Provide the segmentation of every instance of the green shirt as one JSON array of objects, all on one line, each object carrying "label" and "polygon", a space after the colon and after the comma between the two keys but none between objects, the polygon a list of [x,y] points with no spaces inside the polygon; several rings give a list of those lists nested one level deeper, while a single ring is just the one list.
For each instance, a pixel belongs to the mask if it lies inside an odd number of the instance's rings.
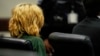
[{"label": "green shirt", "polygon": [[21,38],[27,40],[28,40],[32,42],[33,49],[35,49],[38,54],[38,56],[46,56],[46,50],[42,39],[39,37],[27,35],[24,34]]}]

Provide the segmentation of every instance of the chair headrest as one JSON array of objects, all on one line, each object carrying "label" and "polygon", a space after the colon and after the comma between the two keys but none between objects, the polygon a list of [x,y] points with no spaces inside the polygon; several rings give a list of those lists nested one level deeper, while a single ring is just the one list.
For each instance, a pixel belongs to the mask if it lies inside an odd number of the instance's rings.
[{"label": "chair headrest", "polygon": [[54,39],[57,40],[55,39],[60,40],[64,40],[62,41],[66,40],[64,41],[68,40],[68,41],[72,40],[76,41],[74,40],[80,41],[84,41],[89,40],[88,37],[88,36],[76,34],[64,33],[58,32],[54,32],[50,34],[49,37],[50,39]]},{"label": "chair headrest", "polygon": [[[93,56],[94,55],[93,48],[92,44],[88,36],[76,34],[64,33],[58,32],[54,32],[50,34],[49,37],[49,41],[51,45],[52,45],[55,50],[56,53],[60,55],[55,55],[57,56],[61,55],[60,56],[63,54],[64,56],[64,54],[67,56],[67,55],[74,56],[72,55],[81,56]],[[67,52],[62,51],[64,50]],[[66,54],[66,53],[67,53],[68,54]]]},{"label": "chair headrest", "polygon": [[27,50],[33,50],[32,46],[30,41],[22,39],[15,38],[7,37],[1,37],[0,40],[0,48],[9,48],[14,49]]}]

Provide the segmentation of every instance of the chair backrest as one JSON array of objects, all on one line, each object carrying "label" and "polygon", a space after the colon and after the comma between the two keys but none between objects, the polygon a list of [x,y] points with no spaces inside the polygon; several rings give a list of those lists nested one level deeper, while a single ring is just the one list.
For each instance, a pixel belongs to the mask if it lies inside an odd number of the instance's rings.
[{"label": "chair backrest", "polygon": [[0,37],[0,56],[37,56],[36,52],[33,50],[33,46],[32,46],[30,41],[22,39],[13,38],[9,37]]},{"label": "chair backrest", "polygon": [[49,35],[49,40],[51,44],[55,50],[54,54],[52,55],[57,56],[62,56],[60,55],[65,56],[74,56],[72,55],[77,56],[94,56],[94,54],[93,50],[94,52],[92,44],[89,38],[87,37],[89,36],[81,35],[72,34],[66,33],[54,32]]}]

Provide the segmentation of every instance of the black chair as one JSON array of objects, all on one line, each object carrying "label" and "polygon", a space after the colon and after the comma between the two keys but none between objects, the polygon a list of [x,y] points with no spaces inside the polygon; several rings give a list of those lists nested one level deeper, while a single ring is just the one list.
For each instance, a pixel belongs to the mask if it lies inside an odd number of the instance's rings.
[{"label": "black chair", "polygon": [[55,53],[54,51],[53,56],[94,56],[94,52],[92,44],[89,38],[87,37],[89,36],[82,35],[72,34],[66,33],[54,32],[49,35],[49,40],[51,44],[55,50]]},{"label": "black chair", "polygon": [[9,37],[0,37],[0,56],[37,56],[37,54],[33,48],[30,41],[22,39],[13,38]]}]

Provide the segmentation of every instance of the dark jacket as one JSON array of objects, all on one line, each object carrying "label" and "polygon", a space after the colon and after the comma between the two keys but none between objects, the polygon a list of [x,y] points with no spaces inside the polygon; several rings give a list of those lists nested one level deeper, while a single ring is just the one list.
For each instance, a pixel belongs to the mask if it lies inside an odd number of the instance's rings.
[{"label": "dark jacket", "polygon": [[83,0],[39,0],[38,4],[43,10],[45,20],[45,24],[40,33],[43,37],[43,39],[48,38],[48,36],[51,32],[55,32],[55,31],[59,32],[63,32],[70,33],[72,32],[72,29],[75,24],[68,24],[68,18],[67,17],[68,13],[72,12],[70,11],[73,10],[77,13],[78,13],[79,17],[78,18],[79,21],[83,20],[84,16],[85,17],[84,13],[85,15],[84,5],[83,4]]},{"label": "dark jacket", "polygon": [[88,17],[74,27],[73,30],[73,32],[72,33],[85,35],[89,36],[93,44],[94,50],[95,50],[95,54],[96,56],[100,56],[100,19],[96,17]]}]

